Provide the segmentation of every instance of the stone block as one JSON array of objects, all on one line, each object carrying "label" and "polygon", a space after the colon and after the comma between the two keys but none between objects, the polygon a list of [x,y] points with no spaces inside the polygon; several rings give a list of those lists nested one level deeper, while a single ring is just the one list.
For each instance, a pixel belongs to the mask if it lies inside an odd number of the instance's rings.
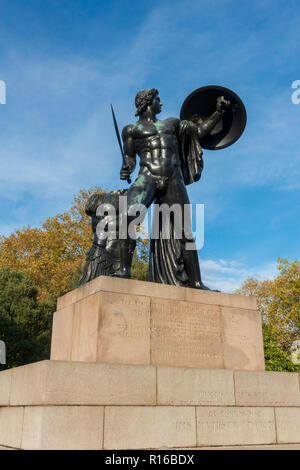
[{"label": "stone block", "polygon": [[[291,407],[287,408],[281,407],[283,408],[275,408],[275,415],[277,431],[277,439],[278,443],[300,443],[300,407],[296,408]],[[288,388],[287,391],[288,394]]]},{"label": "stone block", "polygon": [[132,280],[101,276],[60,298],[58,302],[58,311],[54,314],[51,359],[76,361],[163,365],[167,366],[245,370],[265,370],[261,318],[256,308],[256,301],[254,297],[226,294]]},{"label": "stone block", "polygon": [[19,448],[21,447],[22,433],[23,423],[24,407],[0,407],[0,445],[6,447]]},{"label": "stone block", "polygon": [[46,384],[49,360],[39,362],[19,367],[12,369],[11,389],[10,398],[10,405],[15,406],[44,403],[44,398],[46,390]]},{"label": "stone block", "polygon": [[118,293],[104,292],[101,298],[101,315],[99,325],[99,332],[97,346],[97,360],[105,362],[116,363],[145,364],[150,364],[150,298],[137,295],[117,294]]},{"label": "stone block", "polygon": [[234,294],[215,292],[204,290],[193,289],[189,288],[184,288],[185,295],[184,300],[198,303],[215,305],[220,306],[224,306],[236,308],[257,310],[257,302],[255,296],[246,296]]},{"label": "stone block", "polygon": [[263,371],[235,371],[234,374],[236,397],[236,404],[242,406],[300,406],[300,392],[299,388],[298,377],[296,373]]},{"label": "stone block", "polygon": [[210,407],[197,407],[197,446],[238,445],[271,444],[276,443],[276,434],[273,408]]},{"label": "stone block", "polygon": [[73,304],[61,309],[54,313],[52,330],[51,351],[51,359],[56,360],[71,360],[72,353],[73,339],[73,325],[74,305]]},{"label": "stone block", "polygon": [[101,301],[103,298],[101,293],[97,293],[86,297],[74,304],[72,339],[72,344],[71,361],[82,361],[91,362],[97,360],[97,352],[99,332],[99,326],[101,322]]},{"label": "stone block", "polygon": [[203,305],[195,303],[160,299],[152,299],[151,304],[151,364],[185,367],[212,368],[223,368],[223,356],[221,336],[221,326],[220,307],[209,305]]},{"label": "stone block", "polygon": [[57,310],[59,310],[99,291],[106,292],[111,292],[121,294],[131,294],[143,296],[148,296],[160,298],[166,298],[171,299],[184,300],[185,296],[185,289],[176,286],[172,286],[155,283],[151,283],[143,281],[138,281],[130,279],[123,279],[106,276],[99,276],[86,284],[60,297],[57,303]]},{"label": "stone block", "polygon": [[233,377],[233,372],[228,370],[218,370],[166,367],[157,367],[157,399],[159,405],[174,405],[178,406],[183,405],[234,405],[235,401]]},{"label": "stone block", "polygon": [[26,405],[105,405],[109,404],[120,405],[152,405],[156,403],[156,372],[153,366],[142,366],[95,363],[48,361],[41,362],[13,369],[12,391],[10,402],[11,406]]},{"label": "stone block", "polygon": [[[79,301],[72,307],[67,307],[55,313],[54,321],[51,354],[52,359],[93,362],[98,361],[114,363],[150,364],[150,299],[146,297],[106,292],[97,292]],[[72,318],[66,318],[65,323],[69,322],[69,333],[71,330],[71,357],[69,342],[64,345],[63,330],[64,321],[61,317],[70,315],[73,308]],[[56,338],[57,331],[59,336]]]},{"label": "stone block", "polygon": [[256,298],[253,296],[247,296],[214,292],[208,291],[174,286],[129,279],[123,279],[106,276],[100,276],[86,284],[60,297],[57,304],[57,310],[64,308],[88,296],[100,291],[105,292],[113,292],[121,294],[128,294],[145,296],[149,296],[154,298],[158,298],[174,300],[184,300],[198,303],[249,309],[257,309]]},{"label": "stone block", "polygon": [[11,383],[12,370],[10,368],[9,370],[5,370],[0,372],[0,406],[10,405],[9,404],[9,399],[10,395]]},{"label": "stone block", "polygon": [[22,444],[22,449],[33,450],[98,450],[103,448],[103,407],[99,406],[30,406],[25,408]]},{"label": "stone block", "polygon": [[164,448],[196,446],[195,407],[133,407],[106,407],[105,412],[104,445],[104,449],[147,449]]},{"label": "stone block", "polygon": [[262,330],[261,317],[260,313],[256,310],[249,310],[237,308],[221,307],[221,313],[222,323],[221,328],[224,347],[224,367],[228,369],[253,370],[265,370]]}]

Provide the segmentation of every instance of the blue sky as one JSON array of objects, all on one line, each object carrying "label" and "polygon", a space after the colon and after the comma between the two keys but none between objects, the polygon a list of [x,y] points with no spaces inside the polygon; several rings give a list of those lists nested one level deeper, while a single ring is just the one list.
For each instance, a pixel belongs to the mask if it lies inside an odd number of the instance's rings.
[{"label": "blue sky", "polygon": [[134,120],[134,98],[137,90],[158,87],[164,105],[161,117],[178,116],[182,102],[193,89],[210,84],[218,84],[232,89],[244,100],[249,120],[244,134],[236,144],[222,151],[204,151],[204,172],[200,181],[188,187],[191,203],[205,203],[205,245],[199,253],[204,282],[225,291],[233,291],[246,276],[269,278],[276,274],[276,261],[278,256],[294,259],[299,258],[300,212],[299,206],[300,166],[299,132],[300,128],[300,106],[292,103],[292,81],[300,79],[299,60],[299,39],[300,4],[298,0],[246,0],[140,1],[60,0],[13,0],[0,2],[0,79],[5,81],[7,89],[6,104],[0,106],[0,157],[1,163],[0,186],[0,233],[6,235],[27,225],[40,226],[45,219],[69,208],[74,194],[81,189],[96,185],[108,190],[126,187],[118,178],[121,161],[112,123],[110,103],[114,104],[120,128]]}]

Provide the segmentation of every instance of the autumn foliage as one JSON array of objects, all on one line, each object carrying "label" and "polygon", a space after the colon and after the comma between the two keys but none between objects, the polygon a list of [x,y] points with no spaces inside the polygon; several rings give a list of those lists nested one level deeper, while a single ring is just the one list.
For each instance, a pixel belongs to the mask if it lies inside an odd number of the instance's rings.
[{"label": "autumn foliage", "polygon": [[272,333],[277,342],[284,351],[289,352],[291,345],[293,341],[300,338],[300,261],[296,260],[292,262],[279,258],[278,263],[278,267],[279,275],[273,280],[261,281],[251,278],[247,279],[238,293],[249,295],[255,295],[257,299],[259,311],[261,312],[264,323],[272,330]]},{"label": "autumn foliage", "polygon": [[74,197],[74,203],[69,211],[47,219],[41,228],[27,227],[23,229],[17,230],[8,237],[1,237],[0,246],[0,268],[7,268],[28,273],[38,287],[40,297],[58,296],[66,292],[71,288],[85,258],[85,254],[91,243],[90,219],[84,212],[85,203],[90,194],[99,188],[93,188],[89,191],[81,190],[78,195]]},{"label": "autumn foliage", "polygon": [[[28,227],[17,230],[8,237],[0,237],[0,268],[7,268],[28,273],[39,288],[39,298],[56,297],[65,293],[74,288],[79,277],[85,261],[85,256],[92,242],[92,235],[90,223],[91,219],[85,214],[85,203],[93,192],[102,192],[100,188],[94,187],[88,190],[81,190],[74,198],[73,204],[69,211],[63,213],[47,219],[41,228]],[[148,240],[138,240],[138,251],[134,258],[133,271],[133,277],[145,279],[147,273],[147,262],[145,254],[148,246]]]}]

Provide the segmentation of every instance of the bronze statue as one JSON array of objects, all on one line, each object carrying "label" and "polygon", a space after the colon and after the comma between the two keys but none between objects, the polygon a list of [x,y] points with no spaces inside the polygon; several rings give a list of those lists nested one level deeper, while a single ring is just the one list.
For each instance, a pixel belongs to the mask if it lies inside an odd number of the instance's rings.
[{"label": "bronze statue", "polygon": [[[140,156],[140,167],[138,176],[127,192],[127,226],[135,221],[131,208],[138,204],[148,208],[154,201],[158,208],[165,203],[169,208],[175,204],[181,208],[181,218],[189,202],[186,186],[200,179],[203,167],[202,148],[218,149],[226,147],[236,141],[243,132],[246,122],[246,112],[242,102],[232,91],[221,87],[212,86],[201,88],[192,93],[185,101],[181,110],[181,119],[169,118],[162,121],[156,118],[163,108],[157,89],[140,90],[135,99],[137,122],[124,127],[122,134],[123,148],[122,148],[114,113],[113,117],[122,154],[123,162],[120,174],[120,179],[130,181],[130,176],[136,165],[136,155]],[[174,217],[171,213],[169,238],[163,237],[164,221],[159,217],[158,227],[151,227],[160,235],[155,239],[151,239],[150,254],[149,280],[155,282],[202,289],[208,289],[202,284],[197,249],[187,249],[188,243],[194,246],[190,216],[181,223],[182,231],[179,235],[175,233]],[[118,277],[129,278],[135,241],[128,236],[113,242],[119,249],[118,261],[108,274]]]}]

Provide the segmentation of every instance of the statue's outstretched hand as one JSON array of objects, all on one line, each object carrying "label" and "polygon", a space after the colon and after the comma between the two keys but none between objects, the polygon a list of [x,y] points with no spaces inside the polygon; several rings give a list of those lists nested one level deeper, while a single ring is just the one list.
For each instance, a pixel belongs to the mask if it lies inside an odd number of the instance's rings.
[{"label": "statue's outstretched hand", "polygon": [[225,100],[224,96],[221,96],[217,98],[217,102],[216,109],[217,111],[223,114],[227,110],[229,109],[231,104],[229,100]]}]

